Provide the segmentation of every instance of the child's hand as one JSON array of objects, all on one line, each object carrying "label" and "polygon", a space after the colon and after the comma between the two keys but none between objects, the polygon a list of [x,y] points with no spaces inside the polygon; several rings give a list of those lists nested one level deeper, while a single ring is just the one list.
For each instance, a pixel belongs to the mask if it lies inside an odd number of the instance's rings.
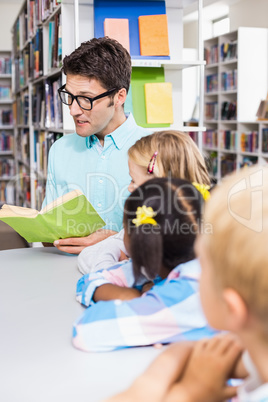
[{"label": "child's hand", "polygon": [[119,261],[127,260],[130,258],[121,250],[120,249],[120,254]]},{"label": "child's hand", "polygon": [[147,292],[148,291],[154,286],[154,282],[150,281],[150,282],[145,283],[142,288],[141,292],[142,294]]},{"label": "child's hand", "polygon": [[203,402],[213,402],[220,401],[234,397],[237,391],[237,387],[226,386],[226,382],[230,377],[232,371],[242,353],[242,347],[235,335],[227,334],[225,335],[219,335],[209,340],[205,339],[197,342],[192,353],[182,378],[174,387],[171,391],[169,397],[165,398],[165,402],[173,402],[176,394],[178,399],[181,392],[187,396],[186,400]]}]

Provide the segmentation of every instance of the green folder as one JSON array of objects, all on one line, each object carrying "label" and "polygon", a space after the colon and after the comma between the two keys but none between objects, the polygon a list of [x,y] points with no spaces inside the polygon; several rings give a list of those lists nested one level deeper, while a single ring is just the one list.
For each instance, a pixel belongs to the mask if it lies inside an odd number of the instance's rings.
[{"label": "green folder", "polygon": [[167,123],[163,124],[147,124],[146,114],[145,95],[144,85],[147,83],[165,82],[165,76],[163,67],[133,67],[132,70],[131,80],[132,94],[133,114],[137,124],[143,127],[149,128],[160,127],[170,127],[170,124]]},{"label": "green folder", "polygon": [[79,190],[75,190],[58,198],[39,212],[33,209],[7,205],[5,204],[0,211],[0,219],[11,227],[24,238],[29,242],[48,242],[53,243],[56,239],[88,236],[90,234],[103,227],[106,224],[85,196]]}]

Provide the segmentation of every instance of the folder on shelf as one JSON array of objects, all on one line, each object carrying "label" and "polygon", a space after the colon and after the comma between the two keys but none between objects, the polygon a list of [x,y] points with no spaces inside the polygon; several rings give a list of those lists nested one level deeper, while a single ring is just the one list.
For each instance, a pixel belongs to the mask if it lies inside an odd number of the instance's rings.
[{"label": "folder on shelf", "polygon": [[146,109],[147,123],[173,123],[173,117],[172,94],[172,83],[163,82],[161,83],[145,83],[145,101]]},{"label": "folder on shelf", "polygon": [[52,242],[60,238],[77,237],[82,237],[91,234],[105,225],[105,223],[82,192],[79,190],[74,190],[58,198],[44,208],[39,212],[33,209],[9,205],[4,204],[0,211],[0,219],[10,226],[29,242]]},{"label": "folder on shelf", "polygon": [[104,35],[116,40],[120,43],[130,52],[129,35],[129,21],[128,19],[118,18],[105,18],[104,23]]},{"label": "folder on shelf", "polygon": [[138,20],[139,26],[140,52],[141,55],[146,56],[168,56],[169,54],[168,28],[167,16],[165,13],[160,15],[147,15],[139,16]]}]

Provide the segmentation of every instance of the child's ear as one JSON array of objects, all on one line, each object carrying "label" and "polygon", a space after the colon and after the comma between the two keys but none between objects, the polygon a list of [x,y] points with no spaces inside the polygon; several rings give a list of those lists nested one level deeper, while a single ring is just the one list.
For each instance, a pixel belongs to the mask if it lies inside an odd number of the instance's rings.
[{"label": "child's ear", "polygon": [[242,298],[234,289],[230,288],[226,288],[223,292],[223,297],[227,307],[226,323],[229,330],[235,332],[241,330],[245,325],[247,321],[248,317],[248,310],[246,304]]}]

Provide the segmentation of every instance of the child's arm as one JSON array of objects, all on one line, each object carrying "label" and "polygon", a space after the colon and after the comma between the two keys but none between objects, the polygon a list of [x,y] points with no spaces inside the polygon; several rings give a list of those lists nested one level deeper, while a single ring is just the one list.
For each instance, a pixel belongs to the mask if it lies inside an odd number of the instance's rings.
[{"label": "child's arm", "polygon": [[226,386],[226,380],[229,378],[232,368],[241,354],[241,346],[233,336],[229,334],[222,336],[216,336],[210,340],[206,339],[196,342],[185,342],[177,343],[169,347],[159,356],[155,360],[143,374],[136,379],[129,389],[107,400],[106,402],[145,402],[149,401],[160,402],[213,402],[236,396],[236,387],[232,387]]},{"label": "child's arm", "polygon": [[[119,394],[102,402],[146,402],[151,401],[158,402],[162,402],[167,395],[170,389],[181,376],[183,372],[194,345],[194,342],[179,342],[181,343],[176,343],[166,348],[150,365],[143,374],[139,376],[127,390]],[[177,395],[177,401],[183,402],[183,399]]]},{"label": "child's arm", "polygon": [[[128,300],[140,296],[141,292],[133,287],[135,282],[132,267],[132,261],[123,261],[117,263],[117,265],[101,271],[85,275],[78,280],[77,286],[76,299],[82,304],[88,306],[100,300],[113,300],[117,299]],[[139,285],[143,285],[147,281],[144,277],[144,281],[139,283]]]},{"label": "child's arm", "polygon": [[115,299],[126,300],[130,300],[134,298],[139,297],[141,296],[141,292],[138,289],[134,288],[123,287],[111,284],[104,284],[104,285],[97,287],[93,295],[93,301],[95,302],[102,301],[117,300]]},{"label": "child's arm", "polygon": [[241,344],[236,337],[231,334],[222,334],[210,339],[203,339],[197,342],[194,348],[181,379],[170,388],[166,396],[163,400],[165,402],[175,402],[180,399],[180,395],[185,395],[185,401],[193,402],[198,401],[203,402],[212,402],[225,400],[234,397],[237,392],[237,387],[227,385],[227,381],[232,375],[233,370],[241,356],[243,350]]},{"label": "child's arm", "polygon": [[93,272],[110,267],[123,259],[122,256],[126,256],[124,257],[127,258],[124,244],[123,240],[124,232],[122,229],[120,232],[115,235],[111,236],[104,240],[94,245],[87,247],[79,254],[78,259],[78,267],[80,271],[85,274]]}]

